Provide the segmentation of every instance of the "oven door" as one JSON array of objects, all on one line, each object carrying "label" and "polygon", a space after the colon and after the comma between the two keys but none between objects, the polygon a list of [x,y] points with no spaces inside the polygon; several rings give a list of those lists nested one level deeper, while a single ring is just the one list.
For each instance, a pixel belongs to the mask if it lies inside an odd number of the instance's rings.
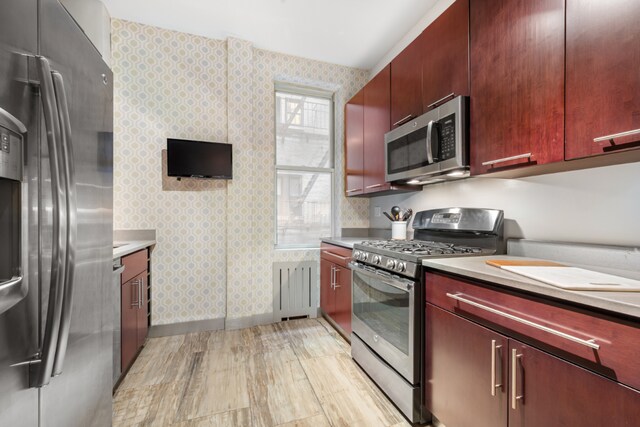
[{"label": "oven door", "polygon": [[352,324],[353,332],[396,371],[412,384],[417,384],[419,380],[419,371],[418,366],[419,358],[417,340],[419,313],[416,307],[416,282],[376,270],[358,263],[349,263],[352,270]]}]

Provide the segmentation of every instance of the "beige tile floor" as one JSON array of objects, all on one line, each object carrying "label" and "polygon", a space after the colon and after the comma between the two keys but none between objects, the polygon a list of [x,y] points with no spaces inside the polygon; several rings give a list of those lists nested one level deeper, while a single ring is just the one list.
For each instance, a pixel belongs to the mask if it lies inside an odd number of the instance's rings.
[{"label": "beige tile floor", "polygon": [[348,344],[322,319],[303,319],[233,331],[216,331],[150,339],[118,389],[114,397],[113,426],[178,426],[182,427],[237,426],[323,427],[328,426],[410,426],[400,413],[351,359]]}]

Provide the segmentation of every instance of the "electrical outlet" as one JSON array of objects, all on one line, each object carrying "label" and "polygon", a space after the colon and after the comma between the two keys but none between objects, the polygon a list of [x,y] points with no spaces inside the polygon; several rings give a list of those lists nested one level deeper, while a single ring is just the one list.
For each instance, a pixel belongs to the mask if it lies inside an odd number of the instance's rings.
[{"label": "electrical outlet", "polygon": [[375,206],[374,209],[374,217],[380,217],[381,215],[381,207],[377,206]]}]

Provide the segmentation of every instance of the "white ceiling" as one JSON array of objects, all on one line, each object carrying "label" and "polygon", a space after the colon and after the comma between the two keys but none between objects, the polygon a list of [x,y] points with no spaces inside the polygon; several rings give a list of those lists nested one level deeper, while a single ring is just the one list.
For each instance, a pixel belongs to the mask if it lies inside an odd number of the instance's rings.
[{"label": "white ceiling", "polygon": [[102,0],[113,17],[217,39],[233,37],[250,41],[258,48],[369,70],[419,21],[436,2],[436,0],[179,0]]}]

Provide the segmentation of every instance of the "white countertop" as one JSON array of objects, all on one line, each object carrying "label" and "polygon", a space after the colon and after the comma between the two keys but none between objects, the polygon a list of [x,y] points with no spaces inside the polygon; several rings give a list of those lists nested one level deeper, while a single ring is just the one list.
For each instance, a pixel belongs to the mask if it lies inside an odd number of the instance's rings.
[{"label": "white countertop", "polygon": [[325,237],[320,239],[321,241],[327,243],[351,249],[353,249],[353,245],[356,243],[360,243],[364,241],[377,240],[384,240],[380,237]]},{"label": "white countertop", "polygon": [[136,240],[134,241],[114,241],[113,244],[114,247],[113,252],[113,259],[119,258],[127,255],[142,249],[156,245],[156,240]]},{"label": "white countertop", "polygon": [[[536,258],[501,255],[494,256],[443,258],[428,259],[422,260],[425,267],[495,284],[501,286],[563,301],[582,305],[616,314],[626,315],[640,321],[640,292],[575,291],[566,290],[550,285],[495,267],[485,264],[488,259],[513,260],[531,260]],[[626,270],[617,270],[608,268],[596,267],[592,270],[604,272],[634,279],[640,279],[640,273]],[[589,266],[572,264],[572,266],[589,269]]]}]

